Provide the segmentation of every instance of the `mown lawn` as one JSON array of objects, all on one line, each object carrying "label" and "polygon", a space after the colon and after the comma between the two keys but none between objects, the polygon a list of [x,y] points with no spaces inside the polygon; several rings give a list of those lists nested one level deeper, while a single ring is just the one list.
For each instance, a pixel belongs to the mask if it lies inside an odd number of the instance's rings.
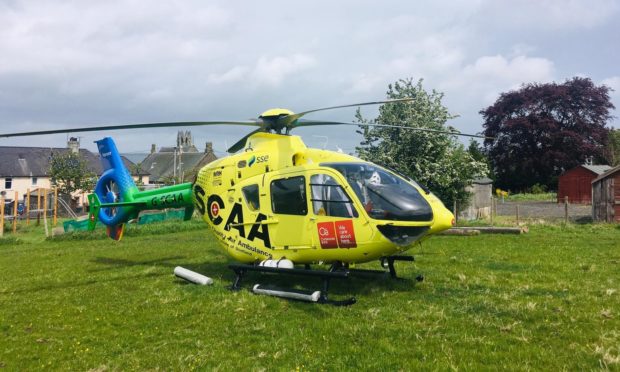
[{"label": "mown lawn", "polygon": [[[357,297],[359,303],[346,308],[295,302],[227,290],[234,275],[227,269],[228,258],[216,247],[210,235],[198,221],[181,225],[165,224],[142,231],[131,231],[121,243],[103,239],[69,239],[46,241],[34,237],[34,228],[25,234],[20,245],[6,240],[0,246],[0,370],[50,369],[55,370],[296,370],[403,370],[454,369],[567,370],[620,369],[620,227],[604,225],[532,227],[528,234],[519,236],[485,235],[470,237],[438,236],[413,249],[417,262],[396,264],[403,281],[358,277],[333,285],[333,298]],[[186,284],[171,274],[178,264],[215,278],[215,285],[207,287]],[[255,274],[245,282],[245,287],[265,279]],[[420,284],[413,279],[421,272],[427,279]],[[374,262],[363,267],[379,268]],[[185,231],[173,232],[182,225]]]}]

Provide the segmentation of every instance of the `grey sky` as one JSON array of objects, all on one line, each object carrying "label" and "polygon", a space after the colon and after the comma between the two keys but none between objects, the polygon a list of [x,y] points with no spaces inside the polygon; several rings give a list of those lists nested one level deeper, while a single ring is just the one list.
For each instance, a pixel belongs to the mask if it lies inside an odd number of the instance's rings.
[{"label": "grey sky", "polygon": [[[309,2],[279,1],[244,2],[232,1],[157,1],[122,0],[101,2],[0,0],[0,132],[109,124],[173,121],[249,119],[272,107],[285,107],[295,111],[385,98],[386,85],[400,78],[423,78],[425,88],[445,92],[444,102],[452,112],[462,116],[449,123],[462,131],[474,133],[482,129],[478,111],[494,102],[500,92],[518,88],[522,83],[559,81],[578,75],[614,88],[613,104],[620,108],[620,59],[618,54],[620,2],[611,0],[465,1],[316,1]],[[94,150],[92,141],[111,134],[123,152],[147,152],[151,143],[170,146],[177,137],[174,129],[80,134],[84,146]],[[306,128],[298,131],[310,146],[323,146],[328,135],[327,148],[352,151],[361,139],[352,128]],[[244,127],[207,127],[191,129],[199,149],[212,140],[219,155],[250,129]],[[66,135],[0,140],[1,145],[64,146]],[[315,114],[316,119],[353,120],[354,109]],[[371,118],[376,111],[372,108],[362,111]]]}]

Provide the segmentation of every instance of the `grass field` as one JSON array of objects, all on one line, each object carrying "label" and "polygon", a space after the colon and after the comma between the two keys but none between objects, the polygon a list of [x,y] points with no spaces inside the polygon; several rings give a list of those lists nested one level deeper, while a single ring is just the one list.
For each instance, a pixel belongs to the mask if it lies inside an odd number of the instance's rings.
[{"label": "grass field", "polygon": [[[0,369],[9,370],[269,370],[426,370],[431,369],[496,370],[565,370],[620,369],[620,227],[605,225],[533,226],[528,234],[519,236],[485,235],[470,237],[436,236],[414,250],[417,262],[396,264],[403,280],[357,278],[333,284],[332,298],[357,297],[359,303],[346,308],[295,302],[227,290],[234,275],[226,268],[228,260],[199,221],[182,225],[164,224],[137,231],[133,229],[121,243],[104,239],[101,232],[93,239],[80,235],[45,242],[35,227],[22,232],[20,245],[14,240],[0,241]],[[214,277],[215,285],[204,287],[186,284],[171,274],[177,264]],[[256,274],[244,283],[246,287],[265,279]],[[421,272],[427,279],[420,284],[413,279]],[[377,264],[368,264],[363,267],[378,268]],[[173,232],[181,226],[185,231]]]},{"label": "grass field", "polygon": [[557,193],[553,192],[548,192],[546,193],[536,193],[538,194],[530,193],[522,193],[512,194],[508,195],[505,199],[507,201],[513,201],[517,202],[522,201],[557,201]]}]

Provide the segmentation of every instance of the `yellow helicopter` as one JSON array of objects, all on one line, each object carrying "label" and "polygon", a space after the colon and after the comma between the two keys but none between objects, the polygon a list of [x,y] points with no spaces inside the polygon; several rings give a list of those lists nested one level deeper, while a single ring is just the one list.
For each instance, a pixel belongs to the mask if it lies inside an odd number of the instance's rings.
[{"label": "yellow helicopter", "polygon": [[[196,209],[223,248],[237,263],[229,265],[236,275],[232,288],[239,289],[243,278],[249,271],[317,277],[323,281],[322,290],[304,291],[255,285],[252,292],[306,301],[347,305],[355,302],[354,298],[336,302],[327,298],[330,279],[348,277],[353,270],[348,265],[378,260],[395,278],[394,260],[413,261],[413,257],[401,254],[428,237],[451,227],[455,221],[453,215],[436,196],[423,186],[388,169],[346,154],[307,147],[299,136],[289,134],[296,127],[315,125],[361,125],[356,123],[308,120],[300,119],[308,113],[345,107],[382,104],[406,104],[411,98],[331,107],[297,113],[282,109],[270,109],[253,121],[151,123],[79,128],[21,133],[0,134],[0,137],[24,136],[59,133],[161,127],[180,127],[222,124],[248,125],[260,127],[241,139],[229,149],[233,155],[216,160],[200,169],[194,182],[164,187],[154,190],[140,191],[123,165],[113,140],[109,137],[96,141],[104,170],[93,193],[89,195],[91,228],[94,228],[97,219],[107,226],[108,235],[116,240],[121,239],[125,224],[144,210],[168,208],[185,208],[188,220]],[[312,264],[330,264],[330,270],[312,270]],[[456,132],[445,133],[477,137]],[[372,125],[402,127],[397,125]]]}]

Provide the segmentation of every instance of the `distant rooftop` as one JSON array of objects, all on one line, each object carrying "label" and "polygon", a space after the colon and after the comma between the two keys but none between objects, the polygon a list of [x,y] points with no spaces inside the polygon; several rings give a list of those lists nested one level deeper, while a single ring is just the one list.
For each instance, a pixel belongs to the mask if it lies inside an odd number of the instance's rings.
[{"label": "distant rooftop", "polygon": [[[53,155],[73,151],[67,148],[33,147],[24,147],[0,146],[0,177],[47,177],[50,167],[50,160]],[[89,170],[100,176],[102,173],[102,167],[99,156],[85,149],[76,149],[83,158],[87,161]],[[149,173],[142,169],[136,169],[135,164],[125,157],[121,157],[124,164],[131,173],[137,175],[146,175]]]},{"label": "distant rooftop", "polygon": [[608,170],[611,169],[611,166],[607,165],[581,165],[585,168],[597,174],[597,175],[601,175],[602,174]]}]

